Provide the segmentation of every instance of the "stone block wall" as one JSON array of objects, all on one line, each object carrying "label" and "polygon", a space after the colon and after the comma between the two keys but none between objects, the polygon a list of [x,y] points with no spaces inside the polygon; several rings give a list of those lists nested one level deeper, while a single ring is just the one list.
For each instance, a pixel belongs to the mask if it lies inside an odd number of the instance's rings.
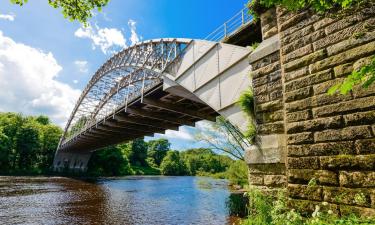
[{"label": "stone block wall", "polygon": [[[346,95],[327,95],[327,89],[344,79],[353,69],[357,69],[370,61],[375,52],[375,4],[348,15],[338,17],[318,15],[308,10],[296,13],[288,12],[280,8],[267,11],[261,18],[264,42],[277,36],[280,48],[253,63],[251,55],[250,62],[254,67],[253,84],[256,102],[256,117],[260,136],[275,134],[285,138],[286,157],[280,157],[279,165],[285,163],[286,187],[293,207],[313,210],[316,204],[327,201],[330,208],[340,214],[355,212],[367,215],[375,215],[375,83],[367,89],[357,87]],[[257,170],[258,167],[267,167],[267,163],[249,163],[250,181],[258,185],[268,185],[265,175],[260,178],[264,171]],[[279,141],[278,151],[283,151],[283,142]],[[276,70],[279,75],[277,79],[273,79]],[[267,22],[271,14],[274,22]]]},{"label": "stone block wall", "polygon": [[281,70],[278,33],[277,21],[275,20],[276,12],[274,8],[261,15],[261,22],[263,41],[255,50],[251,55],[249,60],[252,66],[252,71],[253,89],[255,105],[255,123],[257,124],[258,140],[260,147],[254,145],[251,150],[247,152],[246,157],[249,164],[249,180],[252,185],[260,187],[264,190],[271,191],[278,188],[286,186],[285,161],[285,134],[283,103],[283,89],[281,75]]}]

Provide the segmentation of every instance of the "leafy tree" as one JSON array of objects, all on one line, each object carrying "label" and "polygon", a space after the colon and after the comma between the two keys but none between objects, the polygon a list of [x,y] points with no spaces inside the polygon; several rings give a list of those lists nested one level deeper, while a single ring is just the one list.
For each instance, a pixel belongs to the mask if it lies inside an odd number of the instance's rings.
[{"label": "leafy tree", "polygon": [[48,117],[43,115],[39,115],[41,116],[36,117],[35,121],[36,119],[36,123],[37,122],[42,125],[46,125],[50,124],[50,121]]},{"label": "leafy tree", "polygon": [[88,173],[96,175],[109,176],[128,175],[132,173],[130,166],[129,161],[125,155],[123,155],[120,148],[116,146],[110,146],[98,151],[94,152],[89,162],[88,167]]},{"label": "leafy tree", "polygon": [[230,182],[230,183],[243,186],[243,185],[248,184],[248,167],[246,163],[244,161],[240,160],[237,160],[233,163],[232,163],[227,171],[227,177]]},{"label": "leafy tree", "polygon": [[9,170],[10,166],[10,156],[11,152],[10,145],[10,140],[2,131],[2,129],[0,129],[0,171],[5,171]]},{"label": "leafy tree", "polygon": [[170,144],[168,140],[166,139],[159,139],[155,140],[152,140],[148,142],[148,153],[147,151],[148,156],[151,160],[150,161],[154,163],[155,163],[156,166],[160,166],[161,163],[163,159],[166,155],[167,153],[170,149]]},{"label": "leafy tree", "polygon": [[16,149],[19,157],[18,162],[18,168],[27,170],[28,169],[34,168],[38,165],[34,162],[37,162],[39,150],[40,150],[40,135],[38,127],[35,122],[29,121],[22,125],[19,129],[16,136]]},{"label": "leafy tree", "polygon": [[[93,16],[93,10],[96,9],[101,12],[102,7],[106,6],[108,4],[109,0],[48,0],[48,2],[52,7],[56,9],[61,8],[63,16],[71,21],[72,21],[76,20],[82,23],[87,24],[87,20]],[[28,2],[28,0],[10,0],[11,3],[20,5],[21,6]]]},{"label": "leafy tree", "polygon": [[132,165],[139,166],[146,166],[148,165],[146,160],[147,158],[147,151],[148,147],[146,142],[143,139],[139,138],[122,145],[119,146],[121,147],[122,151],[127,157]]},{"label": "leafy tree", "polygon": [[164,175],[187,175],[188,173],[186,166],[184,162],[180,157],[180,155],[178,151],[168,151],[167,155],[165,157],[162,162],[160,166],[161,172]]},{"label": "leafy tree", "polygon": [[40,166],[43,170],[47,170],[52,164],[55,153],[57,147],[61,136],[63,132],[61,128],[54,125],[47,124],[41,128],[41,150],[40,155],[41,153],[40,162]]}]

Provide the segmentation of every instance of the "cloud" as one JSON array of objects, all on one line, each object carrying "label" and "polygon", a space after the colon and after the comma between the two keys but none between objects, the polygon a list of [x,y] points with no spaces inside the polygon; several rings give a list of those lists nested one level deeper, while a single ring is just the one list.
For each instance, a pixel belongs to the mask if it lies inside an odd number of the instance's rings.
[{"label": "cloud", "polygon": [[56,80],[58,74],[62,69],[51,52],[46,53],[41,50],[16,42],[10,38],[3,35],[0,30],[0,111],[11,111],[20,112],[29,115],[35,115],[44,114],[49,116],[52,121],[62,126],[65,124],[74,105],[80,94],[80,91]]},{"label": "cloud", "polygon": [[126,46],[126,40],[124,36],[121,31],[115,28],[101,28],[97,25],[96,24],[93,26],[89,25],[88,27],[81,27],[75,31],[74,35],[77,37],[82,38],[86,38],[91,39],[92,43],[92,48],[95,49],[97,48],[95,47],[99,47],[104,54],[112,54],[118,50],[120,50],[117,48],[125,48]]},{"label": "cloud", "polygon": [[13,14],[0,14],[0,19],[4,20],[13,21],[14,21],[16,16]]},{"label": "cloud", "polygon": [[128,26],[130,30],[131,34],[130,38],[131,44],[132,45],[137,44],[135,43],[139,42],[140,38],[139,38],[137,33],[136,32],[136,22],[134,20],[130,19],[129,18],[128,25]]},{"label": "cloud", "polygon": [[78,60],[74,61],[75,66],[78,68],[79,72],[83,73],[87,73],[88,71],[88,62],[83,60]]},{"label": "cloud", "polygon": [[76,84],[78,83],[78,80],[73,80],[73,83]]}]

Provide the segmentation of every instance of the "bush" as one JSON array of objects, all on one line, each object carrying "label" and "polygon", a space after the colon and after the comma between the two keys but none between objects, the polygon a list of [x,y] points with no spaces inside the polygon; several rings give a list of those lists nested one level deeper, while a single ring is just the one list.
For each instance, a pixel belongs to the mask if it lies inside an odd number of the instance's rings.
[{"label": "bush", "polygon": [[186,166],[184,162],[180,157],[180,155],[178,151],[168,151],[167,155],[164,158],[161,164],[160,169],[162,174],[165,175],[188,175],[188,172]]},{"label": "bush", "polygon": [[248,169],[247,165],[244,161],[240,160],[238,160],[232,163],[227,171],[227,178],[231,184],[236,185],[244,186],[244,185],[248,184]]},{"label": "bush", "polygon": [[298,212],[293,209],[289,209],[287,206],[287,198],[284,190],[279,191],[278,197],[275,199],[266,195],[256,188],[250,187],[247,193],[249,201],[248,217],[240,224],[245,225],[347,225],[366,225],[375,224],[375,218],[363,218],[352,215],[341,217],[334,214],[328,207],[328,203],[324,202],[316,206],[315,210],[310,217],[304,217]]}]

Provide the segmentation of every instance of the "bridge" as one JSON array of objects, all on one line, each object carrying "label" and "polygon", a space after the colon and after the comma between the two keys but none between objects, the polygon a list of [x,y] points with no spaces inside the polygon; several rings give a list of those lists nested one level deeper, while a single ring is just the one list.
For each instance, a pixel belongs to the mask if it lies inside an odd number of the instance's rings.
[{"label": "bridge", "polygon": [[[214,41],[177,38],[163,38],[138,43],[115,54],[98,69],[84,89],[75,106],[68,121],[56,153],[53,165],[55,170],[61,170],[65,168],[84,171],[92,152],[106,146],[123,142],[146,136],[151,136],[156,133],[162,133],[166,130],[176,130],[183,125],[194,126],[196,121],[205,120],[215,121],[216,116],[222,115],[232,123],[244,131],[247,125],[245,115],[236,104],[240,94],[251,86],[249,75],[251,68],[247,59],[250,53],[250,49],[238,45],[245,45],[243,41],[238,43],[230,44]],[[245,17],[244,10],[239,15],[241,18],[239,26],[231,31],[226,22],[222,35],[220,29],[216,30],[207,39],[231,40],[231,35],[244,31],[253,25],[251,18]]]}]

